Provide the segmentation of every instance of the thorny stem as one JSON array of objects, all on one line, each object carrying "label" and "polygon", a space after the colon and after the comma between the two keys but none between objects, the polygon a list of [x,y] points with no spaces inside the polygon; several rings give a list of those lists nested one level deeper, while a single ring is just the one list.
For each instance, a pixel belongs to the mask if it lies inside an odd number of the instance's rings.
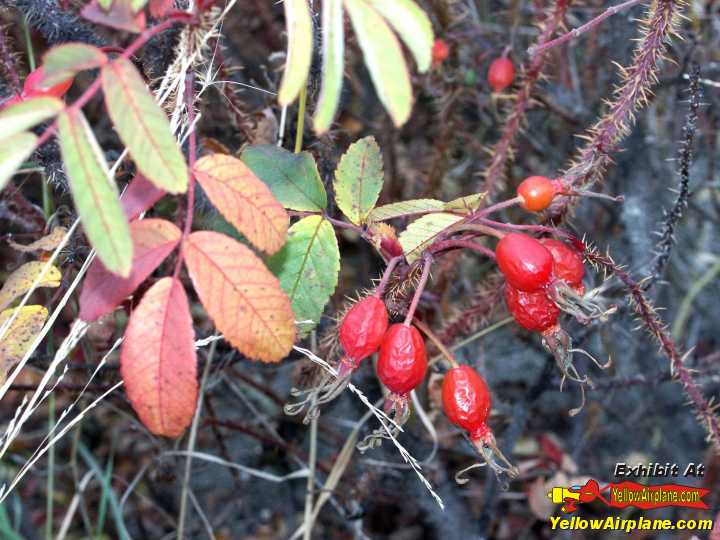
[{"label": "thorny stem", "polygon": [[603,13],[595,18],[579,27],[572,30],[553,40],[529,48],[528,53],[532,55],[537,54],[572,40],[589,31],[600,24],[606,19],[618,13],[623,10],[631,7],[643,1],[644,0],[627,0],[627,1],[609,8]]},{"label": "thorny stem", "polygon": [[424,260],[422,273],[406,316],[404,323],[407,327],[411,324],[421,296],[426,286],[429,277],[431,264],[432,264],[432,256],[426,253]]},{"label": "thorny stem", "polygon": [[[657,0],[653,5],[643,27],[642,35],[636,47],[632,64],[627,68],[622,69],[624,80],[616,90],[614,99],[609,106],[609,110],[590,130],[587,143],[580,151],[575,161],[565,172],[560,179],[564,186],[586,188],[601,178],[603,173],[612,160],[610,154],[629,131],[630,127],[634,121],[635,112],[647,102],[651,86],[657,82],[656,74],[658,65],[666,50],[666,44],[672,35],[676,34],[676,25],[685,2],[681,0]],[[558,197],[551,207],[551,211],[557,219],[566,214],[573,200],[566,197]]]},{"label": "thorny stem", "polygon": [[693,149],[701,95],[699,83],[700,73],[700,68],[698,64],[694,64],[690,76],[689,90],[690,94],[690,104],[683,130],[684,138],[679,150],[679,168],[680,184],[678,193],[672,209],[666,213],[666,218],[657,248],[657,257],[650,277],[644,284],[644,290],[649,290],[656,281],[661,278],[670,256],[675,240],[674,234],[676,226],[682,218],[687,205],[689,194],[689,171],[693,156]]},{"label": "thorny stem", "polygon": [[[483,175],[485,180],[485,189],[488,193],[488,201],[501,189],[502,176],[508,160],[512,155],[512,150],[515,140],[526,115],[526,111],[530,105],[530,97],[536,83],[541,75],[545,60],[545,54],[541,51],[530,53],[527,69],[524,70],[520,87],[515,97],[513,108],[507,117],[499,141],[492,147],[490,163]],[[544,21],[544,28],[537,41],[538,45],[546,43],[555,33],[557,29],[562,23],[571,0],[557,0],[553,8]]]},{"label": "thorny stem", "polygon": [[9,40],[6,34],[6,28],[1,26],[0,27],[0,57],[2,60],[2,70],[7,76],[11,87],[14,93],[18,95],[22,92],[22,88],[17,70],[17,67],[13,53],[10,47]]},{"label": "thorny stem", "polygon": [[423,332],[438,349],[449,363],[450,367],[454,368],[458,367],[458,362],[452,353],[432,331],[425,323],[417,319],[414,319],[413,324]]},{"label": "thorny stem", "polygon": [[[178,23],[191,22],[193,17],[190,13],[184,12],[177,12],[161,23],[146,30],[137,37],[120,56],[120,58],[129,59],[154,36],[170,28]],[[68,110],[79,110],[90,101],[101,87],[101,80],[98,76],[93,82],[77,100],[67,107]],[[57,120],[48,126],[39,138],[34,147],[39,148],[53,136],[57,129]]]},{"label": "thorny stem", "polygon": [[594,250],[590,250],[585,254],[588,261],[601,267],[613,274],[624,284],[632,300],[636,312],[650,334],[656,338],[671,363],[671,371],[680,381],[690,399],[691,404],[707,430],[709,439],[713,441],[716,451],[720,452],[720,422],[715,413],[716,407],[704,397],[693,377],[691,370],[685,367],[684,362],[686,355],[680,354],[672,337],[669,333],[664,322],[643,292],[641,284],[635,281],[624,269],[617,265],[609,255],[602,255]]},{"label": "thorny stem", "polygon": [[[197,138],[195,130],[194,87],[194,72],[187,73],[185,82],[186,86],[185,90],[186,106],[188,117],[188,124],[190,131],[188,137],[188,148],[189,180],[187,190],[187,207],[181,245],[186,241],[190,234],[192,226],[194,210],[194,204],[195,180],[194,171],[197,152]],[[173,276],[176,280],[179,275],[184,257],[182,247],[181,254],[178,258]]]},{"label": "thorny stem", "polygon": [[404,256],[400,255],[399,256],[393,257],[388,263],[380,281],[376,289],[376,295],[381,298],[394,270],[399,263],[404,259]]}]

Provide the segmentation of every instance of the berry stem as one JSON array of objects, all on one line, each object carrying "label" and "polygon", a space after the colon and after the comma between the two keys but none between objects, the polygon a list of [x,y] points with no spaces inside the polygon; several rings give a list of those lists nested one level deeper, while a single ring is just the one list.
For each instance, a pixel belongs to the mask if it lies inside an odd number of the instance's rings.
[{"label": "berry stem", "polygon": [[416,319],[412,323],[423,332],[426,336],[438,349],[446,359],[451,368],[455,368],[459,366],[458,362],[452,353],[430,329],[425,323]]},{"label": "berry stem", "polygon": [[426,253],[424,260],[422,273],[406,316],[404,323],[407,327],[411,324],[421,296],[426,286],[429,277],[430,269],[432,262],[432,256]]},{"label": "berry stem", "polygon": [[546,233],[565,237],[570,236],[565,231],[552,227],[540,225],[520,225],[492,220],[484,218],[480,220],[482,224],[489,225],[487,226],[515,230],[539,233]]},{"label": "berry stem", "polygon": [[382,298],[382,296],[392,274],[397,265],[403,260],[404,256],[400,255],[399,256],[393,257],[388,263],[380,281],[378,285],[375,293],[378,298]]},{"label": "berry stem", "polygon": [[498,239],[502,239],[506,233],[505,233],[487,225],[471,223],[467,223],[465,224],[461,223],[456,227],[453,228],[456,230],[464,231],[462,230],[475,231],[490,236],[492,236]]},{"label": "berry stem", "polygon": [[440,241],[432,246],[432,253],[435,254],[446,250],[457,249],[469,249],[484,256],[488,257],[494,260],[495,258],[495,253],[491,250],[471,240],[459,239]]}]

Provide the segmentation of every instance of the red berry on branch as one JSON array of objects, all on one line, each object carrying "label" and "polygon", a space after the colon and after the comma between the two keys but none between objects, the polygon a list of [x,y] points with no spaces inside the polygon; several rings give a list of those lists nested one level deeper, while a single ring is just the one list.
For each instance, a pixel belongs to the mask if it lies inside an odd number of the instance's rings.
[{"label": "red berry on branch", "polygon": [[500,92],[512,84],[515,74],[515,69],[512,61],[505,57],[501,57],[493,61],[490,66],[487,77],[489,85],[492,87],[495,92]]},{"label": "red berry on branch", "polygon": [[523,208],[532,212],[538,212],[548,208],[559,191],[557,183],[551,179],[541,176],[531,176],[522,181],[517,189],[517,195]]},{"label": "red berry on branch", "polygon": [[540,241],[551,253],[553,260],[553,273],[555,277],[564,281],[569,285],[573,286],[581,284],[584,276],[585,270],[582,256],[576,249],[565,243],[552,238],[542,238]]},{"label": "red berry on branch", "polygon": [[341,377],[358,367],[360,362],[377,351],[380,346],[389,324],[387,309],[383,301],[376,296],[368,296],[354,304],[344,317],[339,330],[339,339],[346,356],[341,360],[339,369]]},{"label": "red berry on branch", "polygon": [[30,72],[24,82],[23,93],[28,98],[44,96],[61,97],[65,95],[73,83],[73,77],[51,86],[46,86],[42,84],[44,73],[42,66]]},{"label": "red berry on branch", "polygon": [[491,397],[489,389],[485,381],[474,369],[467,365],[460,365],[449,370],[445,375],[442,386],[442,394],[443,408],[446,415],[451,422],[467,431],[472,439],[481,438],[488,429],[486,424],[491,408]]},{"label": "red berry on branch", "polygon": [[427,368],[426,348],[422,337],[418,330],[413,326],[398,323],[391,326],[385,335],[380,348],[377,370],[381,382],[392,392],[400,396],[407,394],[417,386],[424,378]]},{"label": "red berry on branch", "polygon": [[517,233],[508,233],[500,240],[496,248],[496,257],[498,265],[508,283],[518,289],[525,291],[534,291],[540,289],[548,283],[551,277],[553,259],[549,250],[536,239],[528,235]]},{"label": "red berry on branch", "polygon": [[505,299],[509,311],[517,323],[524,328],[530,331],[537,332],[543,332],[557,325],[560,314],[560,310],[556,305],[548,296],[544,289],[531,292],[522,291],[517,289],[508,283],[505,286]]},{"label": "red berry on branch", "polygon": [[435,40],[432,49],[432,66],[436,67],[440,65],[449,57],[450,51],[450,47],[446,41],[440,38]]}]

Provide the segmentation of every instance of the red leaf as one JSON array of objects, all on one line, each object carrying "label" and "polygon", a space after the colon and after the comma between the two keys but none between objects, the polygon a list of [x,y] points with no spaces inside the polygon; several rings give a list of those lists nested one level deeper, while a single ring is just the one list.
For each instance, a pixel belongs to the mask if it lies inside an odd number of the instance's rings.
[{"label": "red leaf", "polygon": [[120,370],[129,400],[144,425],[154,434],[169,437],[178,437],[192,421],[197,401],[197,366],[192,323],[187,297],[179,280],[167,277],[160,280],[147,291],[138,307],[131,315],[125,335],[120,361]]},{"label": "red leaf", "polygon": [[200,300],[217,327],[223,334],[226,340],[248,357],[268,362],[279,362],[290,352],[296,336],[295,321],[289,297],[282,289],[278,280],[251,250],[234,239],[216,232],[200,231],[191,234],[183,244],[184,260]]},{"label": "red leaf", "polygon": [[88,271],[80,297],[80,311],[79,318],[88,322],[93,322],[114,309],[144,281],[176,247],[181,237],[181,231],[170,222],[160,219],[145,219],[130,222],[130,230],[133,241],[134,253],[131,272],[128,278],[122,278],[108,271],[98,258],[93,261]]},{"label": "red leaf", "polygon": [[143,10],[133,14],[131,0],[113,0],[111,7],[107,12],[99,5],[97,0],[93,0],[81,10],[82,17],[94,23],[105,26],[134,33],[142,32],[146,26],[146,18]]},{"label": "red leaf", "polygon": [[121,200],[122,207],[129,221],[131,221],[150,208],[167,193],[163,190],[158,188],[142,175],[138,173],[129,184],[127,188],[122,195]]},{"label": "red leaf", "polygon": [[174,0],[149,0],[149,8],[151,16],[156,19],[160,19],[169,13],[174,7]]}]

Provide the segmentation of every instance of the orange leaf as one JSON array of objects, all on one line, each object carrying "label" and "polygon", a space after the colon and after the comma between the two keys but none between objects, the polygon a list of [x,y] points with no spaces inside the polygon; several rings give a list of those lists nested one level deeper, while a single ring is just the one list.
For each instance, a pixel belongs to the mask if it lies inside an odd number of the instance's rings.
[{"label": "orange leaf", "polygon": [[109,272],[98,258],[90,264],[80,297],[80,319],[89,322],[95,321],[112,310],[137,289],[175,248],[181,238],[181,231],[173,223],[160,219],[144,219],[130,223],[130,230],[133,241],[134,254],[131,271],[129,278],[122,278]]},{"label": "orange leaf", "polygon": [[166,276],[148,290],[137,308],[131,315],[125,335],[120,361],[120,369],[128,397],[143,424],[154,434],[170,437],[180,436],[193,419],[197,401],[197,366],[192,323],[187,297],[180,281]]},{"label": "orange leaf", "polygon": [[284,208],[275,198],[265,183],[261,181],[245,163],[229,155],[213,154],[202,158],[196,163],[194,171],[199,182],[211,201],[224,217],[257,248],[271,254],[279,250],[285,242],[289,224],[289,218]]},{"label": "orange leaf", "polygon": [[248,357],[268,362],[279,362],[288,354],[294,343],[296,335],[294,316],[288,296],[281,288],[278,280],[251,250],[230,237],[210,230],[192,233],[184,244],[183,253],[190,276],[201,301],[217,327],[228,341]]},{"label": "orange leaf", "polygon": [[127,219],[131,221],[135,219],[141,214],[149,209],[167,193],[165,191],[157,187],[148,180],[140,173],[136,173],[135,177],[131,181],[122,195],[120,202]]}]

